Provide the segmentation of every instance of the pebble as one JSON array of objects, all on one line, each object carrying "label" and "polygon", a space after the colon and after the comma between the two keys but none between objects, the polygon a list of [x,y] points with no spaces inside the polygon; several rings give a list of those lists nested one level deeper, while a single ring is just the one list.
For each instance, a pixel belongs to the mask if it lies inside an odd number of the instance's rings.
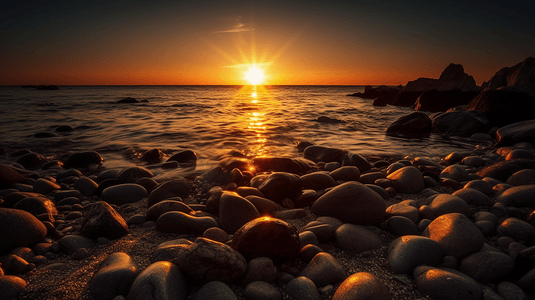
[{"label": "pebble", "polygon": [[111,253],[106,259],[102,261],[98,270],[93,276],[91,280],[89,289],[92,297],[96,300],[109,300],[119,295],[127,296],[131,286],[139,272],[134,260],[128,254],[121,252]]},{"label": "pebble", "polygon": [[535,184],[531,185],[527,185],[517,186],[509,188],[499,195],[496,199],[498,202],[502,203],[507,206],[526,207],[535,207],[535,197],[532,196],[535,195]]},{"label": "pebble", "polygon": [[331,255],[325,252],[321,252],[316,255],[305,267],[298,275],[306,277],[313,281],[316,286],[322,287],[331,284],[335,284],[340,282],[346,279],[348,275],[341,264]]},{"label": "pebble", "polygon": [[271,283],[276,280],[277,274],[277,269],[274,265],[272,260],[267,257],[259,257],[252,259],[248,262],[247,267],[245,274],[241,277],[241,285],[245,286],[252,282],[257,281],[262,281]]},{"label": "pebble", "polygon": [[6,208],[0,208],[0,252],[23,246],[29,246],[41,241],[46,236],[47,232],[45,225],[31,214],[22,210]]},{"label": "pebble", "polygon": [[[263,197],[261,197],[254,195],[250,195],[245,197],[245,199],[246,199],[254,205],[260,214],[260,215],[265,216],[263,215],[268,215],[272,216],[276,211],[282,210],[281,206],[273,201]],[[314,193],[315,195],[315,190]],[[315,201],[315,196],[314,199]]]},{"label": "pebble", "polygon": [[363,252],[377,249],[384,245],[383,241],[379,235],[373,231],[369,230],[363,226],[350,224],[347,223],[339,227],[335,232],[335,240],[338,247],[343,250],[354,254],[358,254]]},{"label": "pebble", "polygon": [[484,243],[484,238],[481,232],[465,215],[457,213],[450,213],[441,216],[432,221],[423,232],[423,235],[437,241],[442,247],[444,251],[444,255],[450,255],[455,257],[461,259],[480,250]]},{"label": "pebble", "polygon": [[497,287],[498,294],[504,298],[506,300],[528,300],[528,298],[525,292],[519,287],[513,283],[505,281],[498,284]]},{"label": "pebble", "polygon": [[386,210],[385,214],[385,218],[389,218],[395,216],[401,216],[407,218],[416,224],[420,221],[420,213],[418,208],[410,205],[407,205],[403,203],[397,203],[389,206]]},{"label": "pebble", "polygon": [[420,235],[420,230],[416,224],[411,220],[405,217],[401,216],[394,216],[387,219],[385,223],[387,230],[395,236],[414,235]]},{"label": "pebble", "polygon": [[380,300],[387,300],[391,299],[388,288],[381,280],[371,273],[365,272],[359,272],[350,276],[345,280],[341,284],[336,291],[332,299],[335,300],[365,300],[369,299]]},{"label": "pebble", "polygon": [[440,194],[435,197],[429,205],[435,216],[438,216],[451,213],[459,213],[464,215],[470,217],[472,214],[471,210],[468,204],[464,200],[459,197],[453,195],[445,194]]},{"label": "pebble", "polygon": [[87,177],[81,177],[75,181],[73,187],[76,190],[80,191],[81,194],[85,196],[90,196],[94,195],[98,188],[98,184],[91,179]]},{"label": "pebble", "polygon": [[247,300],[281,300],[283,299],[282,295],[277,288],[270,284],[266,282],[260,281],[256,281],[248,284],[244,289],[243,294]]},{"label": "pebble", "polygon": [[177,258],[177,262],[182,270],[183,270],[196,280],[200,282],[207,282],[215,280],[221,281],[226,283],[230,283],[234,281],[245,273],[247,267],[247,263],[243,256],[232,248],[224,244],[200,237],[192,244],[180,251]]},{"label": "pebble", "polygon": [[282,203],[283,199],[287,198],[293,201],[297,199],[301,195],[302,191],[301,183],[301,179],[298,175],[284,172],[276,172],[269,175],[262,183],[258,188],[266,198],[271,200],[277,203]]},{"label": "pebble", "polygon": [[482,291],[480,285],[474,280],[468,276],[458,271],[451,269],[442,269],[424,265],[416,268],[413,273],[413,276],[419,291],[435,300],[449,300],[453,299],[468,300],[480,300],[482,297]]},{"label": "pebble", "polygon": [[0,276],[0,294],[2,298],[7,300],[16,299],[22,290],[27,286],[27,282],[21,278],[16,276],[8,275]]},{"label": "pebble", "polygon": [[192,244],[192,242],[183,238],[172,240],[159,244],[154,251],[150,262],[163,261],[172,261],[177,258],[180,251],[185,248]]},{"label": "pebble", "polygon": [[315,201],[311,208],[311,212],[318,216],[329,216],[337,218],[343,222],[361,225],[374,225],[379,223],[383,220],[386,208],[386,204],[383,198],[363,184],[356,182],[347,182],[333,188]]},{"label": "pebble", "polygon": [[190,192],[192,187],[192,183],[186,179],[181,177],[176,177],[175,179],[167,181],[154,188],[149,195],[147,206],[150,207],[155,204],[163,200],[174,197],[179,197],[183,199],[187,198]]},{"label": "pebble", "polygon": [[111,240],[119,238],[128,234],[129,232],[128,225],[121,215],[106,202],[102,201],[99,201],[91,205],[81,225],[81,233],[86,236],[93,238],[97,238],[103,236]]},{"label": "pebble", "polygon": [[229,241],[229,236],[225,231],[218,227],[212,227],[205,230],[202,235],[205,238],[213,240],[221,243],[225,243]]},{"label": "pebble", "polygon": [[511,237],[516,240],[523,241],[531,241],[535,239],[535,228],[530,224],[524,221],[517,218],[512,217],[505,220],[496,228],[496,232],[498,236],[507,236]]},{"label": "pebble", "polygon": [[104,160],[99,153],[95,151],[85,151],[83,152],[79,152],[71,154],[64,163],[66,169],[71,168],[75,168],[79,167],[84,168],[88,167],[88,165],[93,164],[99,164]]},{"label": "pebble", "polygon": [[313,281],[306,277],[301,276],[293,279],[288,282],[286,286],[285,291],[292,299],[299,300],[321,300],[323,299],[320,294],[316,286]]},{"label": "pebble", "polygon": [[199,290],[195,295],[193,299],[196,300],[215,300],[213,299],[222,300],[239,300],[229,286],[224,283],[220,281],[211,281],[202,286]]},{"label": "pebble", "polygon": [[170,211],[163,214],[157,219],[156,223],[156,227],[159,231],[169,233],[173,233],[190,234],[201,235],[208,229],[214,227],[218,227],[218,223],[214,218],[210,217],[198,217],[187,214],[180,211]]},{"label": "pebble", "polygon": [[483,206],[492,206],[494,203],[488,196],[481,192],[477,190],[470,188],[466,187],[456,191],[452,194],[452,196],[456,196],[464,200],[468,205]]},{"label": "pebble", "polygon": [[83,248],[89,249],[95,246],[95,242],[91,239],[78,235],[67,235],[65,236],[59,240],[59,244],[61,251],[62,251],[68,254],[74,253],[80,249]]},{"label": "pebble", "polygon": [[38,193],[45,195],[49,194],[55,190],[58,190],[62,188],[57,184],[48,180],[42,178],[38,178],[33,184],[33,192]]},{"label": "pebble", "polygon": [[436,241],[426,237],[414,235],[408,235],[397,238],[389,245],[388,252],[388,262],[390,269],[396,273],[412,274],[413,270],[418,266],[423,265],[436,266],[441,262],[443,255],[443,250],[440,244]]},{"label": "pebble", "polygon": [[101,200],[112,204],[121,205],[123,204],[136,202],[148,196],[148,192],[140,185],[132,183],[125,183],[111,186],[104,189],[101,194]]},{"label": "pebble", "polygon": [[146,268],[137,276],[132,284],[128,294],[128,300],[168,300],[185,299],[188,292],[188,287],[186,279],[181,269],[172,263],[164,261],[160,261],[152,264]]},{"label": "pebble", "polygon": [[303,247],[309,244],[316,245],[318,244],[318,239],[314,233],[310,231],[304,231],[300,233],[299,234],[300,243],[301,247]]},{"label": "pebble", "polygon": [[303,189],[307,189],[320,190],[332,187],[337,185],[336,181],[332,177],[325,173],[321,172],[314,172],[301,176],[301,185]]},{"label": "pebble", "polygon": [[329,174],[334,180],[339,181],[358,181],[360,177],[360,170],[355,166],[345,166],[338,168],[329,173]]},{"label": "pebble", "polygon": [[514,260],[510,256],[500,252],[490,251],[484,251],[475,253],[461,260],[459,264],[458,270],[469,276],[475,280],[481,283],[495,282],[502,279],[514,270],[515,264]]},{"label": "pebble", "polygon": [[157,219],[163,214],[170,211],[178,211],[183,212],[191,215],[195,212],[187,205],[183,202],[181,198],[174,198],[172,199],[164,200],[157,203],[153,205],[147,210],[146,214],[146,218],[150,220]]},{"label": "pebble", "polygon": [[395,171],[386,177],[393,182],[393,186],[395,190],[399,193],[406,193],[410,194],[414,193],[418,193],[425,188],[425,184],[424,179],[420,171],[416,167],[410,166],[406,166]]}]

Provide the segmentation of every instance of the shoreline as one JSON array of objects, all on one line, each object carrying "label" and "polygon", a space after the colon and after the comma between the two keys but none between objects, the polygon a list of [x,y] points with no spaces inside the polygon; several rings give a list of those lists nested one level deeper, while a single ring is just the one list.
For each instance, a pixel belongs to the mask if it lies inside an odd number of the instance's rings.
[{"label": "shoreline", "polygon": [[[151,264],[151,258],[158,245],[166,241],[185,238],[193,242],[200,234],[162,232],[157,220],[148,220],[146,216],[151,192],[147,190],[147,195],[134,202],[111,205],[128,224],[129,233],[117,239],[107,239],[107,243],[99,244],[96,238],[94,247],[79,249],[70,253],[60,250],[43,253],[47,260],[31,258],[27,260],[39,262],[17,274],[13,267],[3,265],[6,274],[18,276],[27,281],[27,286],[21,290],[18,299],[92,299],[90,283],[104,259],[113,253],[124,252],[131,256],[140,272]],[[344,183],[353,181],[373,185],[385,192],[381,194],[385,207],[412,200],[421,217],[410,229],[415,228],[422,232],[425,227],[420,221],[424,219],[421,207],[429,207],[438,194],[451,194],[458,190],[463,190],[464,184],[477,179],[476,173],[495,162],[504,161],[506,151],[490,147],[466,152],[463,157],[479,157],[484,163],[478,166],[461,163],[461,159],[452,165],[461,167],[469,177],[441,176],[449,164],[439,164],[424,158],[377,160],[370,159],[369,170],[359,172],[357,180],[337,180],[336,185],[318,189],[312,203]],[[405,228],[396,226],[395,233],[388,227],[387,222],[392,216],[409,217],[405,212],[391,213],[375,225],[359,224],[380,238],[382,243],[356,254],[354,250],[341,249],[334,233],[327,242],[316,242],[317,246],[334,257],[341,265],[347,276],[360,272],[370,272],[386,286],[392,299],[421,299],[425,297],[411,274],[396,274],[389,266],[389,247]],[[217,221],[218,227],[224,227],[221,215],[211,213],[209,201],[214,194],[213,187],[219,186],[230,191],[238,191],[238,187],[255,186],[254,178],[270,172],[250,173],[249,165],[239,158],[223,163],[226,170],[217,176],[198,176],[192,184],[191,191],[180,201],[193,209],[190,215],[199,219],[207,217]],[[54,216],[53,229],[45,242],[50,247],[69,234],[81,235],[81,227],[91,207],[104,197],[95,195],[96,189],[86,195],[80,195],[78,203],[58,206],[59,213]],[[75,190],[76,182],[81,178],[88,178],[99,185],[103,182],[97,179],[104,172],[94,160],[84,167],[75,167],[81,171],[79,176],[60,178],[67,168],[57,165],[46,170],[38,169],[39,178],[52,178],[62,186],[42,195],[58,204],[54,196],[61,190]],[[307,225],[320,217],[312,213],[311,204],[305,205],[297,197],[289,201],[280,201],[270,215],[286,222],[297,229],[298,233],[309,232]],[[297,162],[301,179],[308,174],[328,174],[343,167],[355,166],[355,162],[338,163],[333,157],[340,154],[333,154],[333,148],[319,147],[316,152],[308,150],[308,157],[316,161],[303,167],[301,160]],[[398,179],[386,179],[389,167],[399,162],[420,171],[423,180],[425,175],[425,186],[416,192],[403,193],[394,189],[391,184]],[[275,263],[279,276],[271,284],[284,299],[288,299],[287,278],[298,277],[309,262],[296,252],[297,257],[282,263]],[[343,280],[338,280],[334,283],[316,287],[322,299],[332,299]],[[492,212],[497,204],[496,197],[506,190],[498,190],[488,198],[492,205],[470,205],[469,209],[472,214],[479,211]],[[296,167],[296,160],[286,159],[281,163],[269,160],[268,167],[280,173]],[[194,299],[196,291],[205,285],[196,281],[186,273],[188,288],[186,299]],[[239,280],[228,284],[238,299],[244,299],[245,288]],[[502,247],[496,234],[485,236],[485,243],[495,248]],[[524,216],[526,210],[512,209],[508,215]],[[521,144],[518,148],[507,147],[502,149],[515,150],[530,149],[533,145]],[[498,290],[486,287],[478,283],[488,293],[499,294]],[[23,185],[35,184],[37,178],[22,180]],[[533,245],[533,240],[522,243],[526,248]],[[2,190],[2,196],[5,200],[10,195]],[[214,182],[226,180],[232,178],[229,182],[216,184]],[[506,217],[502,217],[495,225],[496,228]],[[385,180],[377,182],[374,176]],[[322,185],[323,178],[315,184]],[[177,164],[189,162],[178,160]],[[19,191],[25,187],[18,184]],[[447,264],[441,260],[440,265]]]}]

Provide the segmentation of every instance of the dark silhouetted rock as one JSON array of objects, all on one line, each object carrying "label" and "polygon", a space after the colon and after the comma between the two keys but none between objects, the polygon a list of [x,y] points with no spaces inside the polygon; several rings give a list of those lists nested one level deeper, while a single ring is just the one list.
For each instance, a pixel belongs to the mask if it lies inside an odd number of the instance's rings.
[{"label": "dark silhouetted rock", "polygon": [[0,278],[0,294],[3,299],[17,299],[19,294],[27,286],[27,282],[23,279],[17,276],[7,275],[2,275]]},{"label": "dark silhouetted rock", "polygon": [[335,232],[335,238],[337,246],[341,249],[347,252],[357,254],[361,253],[365,251],[370,251],[375,250],[379,248],[384,245],[383,241],[379,235],[373,231],[369,230],[363,226],[351,224],[344,224],[338,228]]},{"label": "dark silhouetted rock", "polygon": [[101,199],[111,204],[122,205],[126,203],[133,203],[138,201],[148,196],[148,193],[144,187],[140,185],[132,183],[125,183],[121,184],[113,185],[104,189],[101,193]]},{"label": "dark silhouetted rock", "polygon": [[463,92],[459,90],[438,91],[434,89],[427,91],[423,92],[418,98],[416,102],[415,110],[419,111],[438,112],[444,112],[453,107],[455,107],[468,104],[478,93],[474,91],[467,92]]},{"label": "dark silhouetted rock", "polygon": [[324,162],[341,162],[341,156],[348,152],[341,149],[313,145],[306,148],[303,153],[304,158],[308,159],[315,162],[323,161]]},{"label": "dark silhouetted rock", "polygon": [[424,78],[420,78],[416,80],[408,82],[402,91],[413,91],[422,92],[435,89],[441,91],[459,90],[465,92],[474,91],[478,91],[481,89],[477,86],[473,77],[464,72],[464,69],[462,65],[452,63],[445,68],[438,79]]},{"label": "dark silhouetted rock", "polygon": [[103,201],[99,201],[91,205],[82,223],[81,232],[84,235],[92,238],[105,237],[109,239],[116,239],[128,234],[129,232],[126,222],[120,214],[115,211],[109,204]]},{"label": "dark silhouetted rock", "polygon": [[208,216],[200,217],[193,216],[180,211],[171,211],[164,213],[157,219],[156,224],[157,229],[162,232],[171,233],[190,234],[201,235],[208,229],[214,227],[218,227],[218,223],[213,218]]},{"label": "dark silhouetted rock", "polygon": [[117,101],[116,103],[120,103],[124,104],[129,103],[139,103],[139,101],[134,98],[130,97],[127,97]]},{"label": "dark silhouetted rock", "polygon": [[6,185],[11,185],[11,184],[19,182],[25,179],[25,178],[27,178],[18,172],[12,167],[8,165],[2,164],[0,162],[0,184],[2,183]]},{"label": "dark silhouetted rock", "polygon": [[529,142],[535,145],[535,120],[526,120],[528,121],[519,122],[508,125],[503,127],[499,129],[496,133],[497,142],[498,146],[503,146],[510,145],[521,142]]},{"label": "dark silhouetted rock", "polygon": [[31,168],[35,167],[44,162],[45,158],[41,155],[37,153],[31,152],[26,154],[25,154],[20,157],[17,159],[17,163],[21,165],[25,168]]},{"label": "dark silhouetted rock", "polygon": [[432,122],[433,132],[438,133],[463,136],[470,136],[478,132],[486,132],[490,127],[489,122],[483,113],[476,111],[452,111],[443,113],[432,116]]},{"label": "dark silhouetted rock", "polygon": [[300,250],[300,240],[296,228],[289,224],[281,220],[268,217],[260,217],[249,222],[233,234],[232,247],[249,260],[258,257],[267,257],[276,262],[283,262],[292,259],[297,256]]},{"label": "dark silhouetted rock", "polygon": [[459,262],[459,271],[464,273],[481,283],[495,282],[502,279],[510,273],[515,268],[515,262],[509,255],[494,251],[483,251],[472,254]]},{"label": "dark silhouetted rock", "polygon": [[288,198],[292,200],[296,200],[300,196],[302,192],[301,181],[300,177],[294,174],[282,172],[276,172],[269,175],[258,188],[265,196],[267,198],[278,203],[282,203],[285,198]]},{"label": "dark silhouetted rock", "polygon": [[145,152],[142,157],[143,160],[149,163],[159,163],[162,159],[164,157],[164,153],[160,150],[156,148],[154,149],[152,149]]},{"label": "dark silhouetted rock", "polygon": [[441,262],[443,255],[443,250],[441,245],[436,241],[426,237],[415,235],[406,235],[398,238],[389,245],[388,256],[388,263],[390,268],[396,273],[402,273],[411,274],[416,267],[422,265],[436,266]]},{"label": "dark silhouetted rock", "polygon": [[353,166],[357,167],[360,171],[361,173],[367,171],[371,169],[371,165],[365,158],[358,154],[354,153],[345,153],[341,158],[341,165],[344,166]]},{"label": "dark silhouetted rock", "polygon": [[220,281],[211,281],[202,286],[199,290],[195,295],[193,299],[196,300],[212,300],[216,299],[221,300],[238,300],[238,299],[230,287],[224,283]]},{"label": "dark silhouetted rock", "polygon": [[253,159],[250,163],[250,167],[255,173],[268,172],[283,172],[296,174],[300,175],[305,174],[311,170],[318,168],[315,163],[307,159],[301,158],[270,157],[258,157]]},{"label": "dark silhouetted rock", "polygon": [[532,108],[535,101],[535,96],[530,96],[526,94],[517,92],[501,90],[488,90],[480,93],[469,103],[467,105],[465,109],[468,111],[479,111],[483,113],[492,125],[500,127],[522,121],[533,119]]},{"label": "dark silhouetted rock", "polygon": [[515,173],[522,170],[527,169],[535,169],[535,160],[529,159],[515,159],[513,160],[503,161],[495,163],[480,170],[475,173],[481,177],[481,178],[490,177],[500,180],[504,182],[511,176]]},{"label": "dark silhouetted rock", "polygon": [[394,135],[401,134],[427,134],[431,133],[432,129],[432,122],[430,118],[424,113],[418,112],[414,112],[410,114],[399,118],[391,124],[390,124],[386,130],[386,134]]},{"label": "dark silhouetted rock", "polygon": [[197,156],[195,152],[191,150],[184,150],[175,154],[168,159],[167,162],[173,161],[177,161],[180,164],[195,164],[197,160]]},{"label": "dark silhouetted rock", "polygon": [[35,88],[38,90],[59,90],[59,88],[57,86],[53,85],[40,85]]},{"label": "dark silhouetted rock", "polygon": [[413,273],[414,278],[419,291],[435,300],[449,300],[453,299],[466,300],[478,300],[482,299],[482,291],[480,285],[475,280],[464,274],[453,269],[441,268],[437,268],[423,265],[416,268]]},{"label": "dark silhouetted rock", "polygon": [[47,214],[47,220],[54,223],[54,218],[57,216],[58,212],[55,205],[52,201],[47,198],[41,197],[29,197],[21,200],[16,203],[13,207],[14,209],[18,209],[26,211],[30,213],[35,216],[43,214]]},{"label": "dark silhouetted rock", "polygon": [[128,254],[121,252],[111,253],[105,260],[104,258],[97,272],[93,276],[91,280],[89,289],[92,297],[98,300],[109,300],[113,299],[117,296],[121,295],[126,297],[132,284],[136,278],[139,272],[133,259]]},{"label": "dark silhouetted rock", "polygon": [[505,67],[500,70],[489,80],[487,84],[483,86],[484,91],[493,90],[498,90],[513,91],[533,96],[535,96],[535,58],[529,57],[523,61],[511,67]]},{"label": "dark silhouetted rock", "polygon": [[74,153],[68,157],[66,161],[64,162],[65,168],[79,168],[77,167],[85,168],[89,166],[87,165],[94,164],[100,164],[103,160],[103,159],[99,153],[95,151],[85,151],[87,152],[82,152]]},{"label": "dark silhouetted rock", "polygon": [[180,268],[170,262],[164,261],[159,261],[150,265],[139,274],[133,282],[128,295],[128,300],[164,300],[185,299],[188,292],[188,285],[185,276]]},{"label": "dark silhouetted rock", "polygon": [[395,106],[409,107],[414,105],[417,99],[421,94],[423,92],[419,91],[406,91],[402,90],[388,103]]},{"label": "dark silhouetted rock", "polygon": [[345,123],[345,121],[328,117],[326,116],[321,116],[317,118],[314,121],[322,123],[334,123],[332,124],[341,123]]},{"label": "dark silhouetted rock", "polygon": [[147,210],[146,214],[146,218],[150,220],[157,219],[163,214],[170,211],[178,211],[193,215],[194,211],[189,206],[182,202],[177,200],[173,200],[169,199],[170,200],[164,200],[157,203],[153,205]]},{"label": "dark silhouetted rock", "polygon": [[322,287],[331,284],[335,284],[341,282],[347,278],[347,274],[342,265],[331,255],[325,252],[320,252],[312,259],[298,275],[306,277],[313,281],[316,286]]},{"label": "dark silhouetted rock", "polygon": [[222,227],[227,233],[232,234],[248,222],[259,217],[260,215],[258,211],[254,205],[246,199],[232,192],[223,192],[220,198],[219,205],[219,219]]},{"label": "dark silhouetted rock", "polygon": [[192,183],[184,178],[180,177],[165,182],[158,186],[149,194],[148,203],[148,208],[155,204],[163,200],[174,197],[179,197],[183,199],[188,197],[192,187]]},{"label": "dark silhouetted rock", "polygon": [[54,133],[50,132],[37,132],[39,133],[35,133],[34,136],[36,138],[44,138],[57,137],[58,135]]},{"label": "dark silhouetted rock", "polygon": [[154,177],[154,174],[149,170],[143,167],[136,166],[134,167],[130,167],[121,171],[117,179],[119,183],[133,183],[142,178],[147,177],[149,178]]},{"label": "dark silhouetted rock", "polygon": [[76,130],[72,127],[68,125],[62,125],[57,127],[56,127],[55,131],[58,132],[69,132],[74,131]]}]

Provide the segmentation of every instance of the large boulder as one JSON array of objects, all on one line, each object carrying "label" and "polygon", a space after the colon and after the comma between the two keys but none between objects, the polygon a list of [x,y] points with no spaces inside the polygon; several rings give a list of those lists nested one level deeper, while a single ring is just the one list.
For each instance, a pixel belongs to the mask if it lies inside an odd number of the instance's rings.
[{"label": "large boulder", "polygon": [[350,223],[360,225],[374,225],[379,223],[383,220],[386,208],[386,204],[383,198],[373,190],[360,183],[352,181],[339,185],[323,195],[314,202],[310,210],[318,216],[329,216],[334,217],[346,223]]},{"label": "large boulder", "polygon": [[532,108],[535,101],[535,96],[530,96],[526,94],[512,91],[500,90],[488,90],[480,93],[469,103],[467,105],[465,109],[469,111],[478,111],[482,112],[493,126],[497,126],[499,127],[522,121],[533,119]]},{"label": "large boulder", "polygon": [[477,86],[473,77],[464,72],[463,66],[459,64],[454,64],[452,63],[446,67],[438,79],[424,78],[420,78],[416,80],[408,82],[402,91],[409,92],[422,92],[435,89],[441,91],[459,90],[465,92],[479,91],[480,87]]},{"label": "large boulder", "polygon": [[409,194],[418,193],[425,188],[425,184],[424,179],[420,171],[415,167],[411,166],[407,166],[397,170],[387,176],[387,179],[391,180],[393,184],[394,189],[399,193],[405,193]]},{"label": "large boulder", "polygon": [[522,142],[529,142],[535,145],[535,119],[529,120],[515,123],[505,126],[499,129],[496,133],[497,142],[499,146],[503,146],[517,143]]},{"label": "large boulder", "polygon": [[427,134],[431,133],[432,127],[432,122],[430,118],[424,113],[418,112],[414,112],[410,114],[399,118],[391,124],[390,124],[386,130],[386,134],[394,135],[401,134]]},{"label": "large boulder", "polygon": [[478,283],[473,279],[457,270],[444,268],[436,268],[423,265],[416,268],[413,273],[413,276],[419,291],[435,300],[449,300],[453,299],[464,300],[481,300],[483,294],[479,283]]},{"label": "large boulder", "polygon": [[535,58],[529,57],[523,61],[511,67],[505,67],[500,70],[489,80],[487,84],[482,87],[484,91],[495,90],[513,91],[526,94],[531,96],[535,96]]},{"label": "large boulder", "polygon": [[31,214],[23,210],[6,208],[0,208],[0,253],[18,247],[29,246],[39,242],[46,236],[47,230],[44,224]]},{"label": "large boulder", "polygon": [[415,110],[419,111],[438,112],[442,112],[446,111],[450,108],[468,104],[478,93],[474,91],[464,92],[460,90],[456,90],[440,91],[434,89],[427,91],[423,92],[418,98],[416,102]]},{"label": "large boulder", "polygon": [[94,299],[103,300],[110,300],[120,295],[127,296],[132,284],[138,275],[139,271],[132,257],[125,253],[121,252],[111,253],[105,260],[104,258],[97,272],[93,276],[89,289],[91,294]]},{"label": "large boulder", "polygon": [[489,122],[483,113],[479,111],[465,111],[460,110],[456,111],[451,111],[437,114],[432,117],[432,125],[434,133],[448,134],[449,135],[470,136],[478,132],[486,132],[489,128]]}]

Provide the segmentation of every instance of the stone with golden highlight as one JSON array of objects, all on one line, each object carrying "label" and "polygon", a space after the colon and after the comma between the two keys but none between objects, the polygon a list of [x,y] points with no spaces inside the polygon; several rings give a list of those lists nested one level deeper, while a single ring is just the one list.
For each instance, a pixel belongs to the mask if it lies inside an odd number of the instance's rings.
[{"label": "stone with golden highlight", "polygon": [[352,275],[342,282],[342,283],[336,291],[332,299],[335,300],[365,300],[369,299],[380,300],[387,300],[391,299],[388,289],[384,283],[378,278],[372,274],[367,272],[360,272]]}]

